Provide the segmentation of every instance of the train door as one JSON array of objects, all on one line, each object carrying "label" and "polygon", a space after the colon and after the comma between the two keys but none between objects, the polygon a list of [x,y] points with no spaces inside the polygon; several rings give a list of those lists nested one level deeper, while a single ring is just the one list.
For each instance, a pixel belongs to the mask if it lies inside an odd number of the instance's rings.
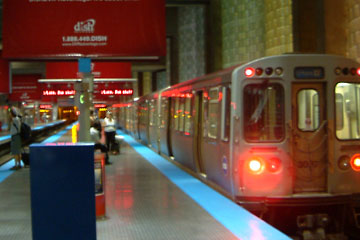
[{"label": "train door", "polygon": [[195,154],[194,158],[196,161],[196,166],[200,174],[205,175],[205,171],[204,164],[202,158],[202,151],[203,133],[203,125],[204,107],[205,103],[204,99],[204,95],[203,91],[198,91],[195,96],[194,111],[195,111],[194,124],[194,154]]},{"label": "train door", "polygon": [[294,165],[294,193],[315,192],[325,192],[327,188],[327,146],[328,148],[327,135],[326,106],[325,95],[326,97],[325,85],[321,83],[294,83],[292,86],[292,149]]}]

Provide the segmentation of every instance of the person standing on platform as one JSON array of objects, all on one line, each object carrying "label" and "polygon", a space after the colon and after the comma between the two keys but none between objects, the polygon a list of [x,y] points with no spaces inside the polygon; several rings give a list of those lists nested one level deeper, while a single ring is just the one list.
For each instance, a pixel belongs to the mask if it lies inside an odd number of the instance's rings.
[{"label": "person standing on platform", "polygon": [[21,129],[21,121],[18,115],[17,111],[13,106],[10,111],[11,125],[10,124],[11,144],[11,154],[14,156],[15,160],[15,165],[12,169],[16,170],[21,168],[21,163],[20,165],[21,157],[21,144],[22,146],[20,133]]},{"label": "person standing on platform", "polygon": [[113,148],[116,146],[115,139],[116,132],[115,121],[111,112],[109,111],[108,111],[104,120],[104,129],[105,135],[106,145],[109,151],[115,151],[117,150]]},{"label": "person standing on platform", "polygon": [[98,131],[99,127],[101,130],[101,124],[99,121],[95,121],[92,125],[90,129],[90,135],[93,142],[95,143],[94,148],[95,150],[100,149],[101,153],[105,153],[105,164],[107,165],[111,164],[109,160],[108,152],[108,148],[105,145],[101,143],[101,132]]}]

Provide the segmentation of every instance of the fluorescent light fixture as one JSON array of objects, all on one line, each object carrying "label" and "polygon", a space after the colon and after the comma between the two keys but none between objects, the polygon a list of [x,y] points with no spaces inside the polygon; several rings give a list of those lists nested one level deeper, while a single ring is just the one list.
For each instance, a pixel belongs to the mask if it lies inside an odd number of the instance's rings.
[{"label": "fluorescent light fixture", "polygon": [[[137,78],[94,78],[94,82],[136,82],[137,80]],[[58,83],[75,82],[80,82],[83,80],[81,79],[77,79],[73,78],[75,79],[38,79],[38,82],[43,83]]]}]

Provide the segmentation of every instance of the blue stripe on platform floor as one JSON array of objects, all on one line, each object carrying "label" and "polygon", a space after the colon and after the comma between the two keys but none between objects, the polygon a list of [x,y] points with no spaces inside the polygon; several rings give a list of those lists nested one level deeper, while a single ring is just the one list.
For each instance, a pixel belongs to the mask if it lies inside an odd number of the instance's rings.
[{"label": "blue stripe on platform floor", "polygon": [[[15,160],[13,159],[0,166],[0,183],[6,179],[8,177],[15,171],[10,169],[15,166]],[[52,136],[43,141],[42,143],[48,143],[57,141],[59,138],[71,129],[73,125],[77,124],[77,122],[76,122],[71,125],[70,125],[63,130]],[[21,165],[23,166],[23,164],[21,161]]]},{"label": "blue stripe on platform floor", "polygon": [[[11,170],[11,168],[15,166],[15,161],[16,160],[12,159],[11,160],[0,166],[0,184],[3,181],[12,174],[15,170]],[[22,162],[21,164],[22,168],[24,166]]]},{"label": "blue stripe on platform floor", "polygon": [[117,129],[117,133],[123,136],[125,141],[143,157],[159,170],[171,181],[215,218],[237,237],[242,240],[292,240],[289,237],[253,215],[240,206],[217,192],[189,174],[185,172],[147,147],[139,143],[130,136],[125,134],[121,131]]},{"label": "blue stripe on platform floor", "polygon": [[12,137],[9,135],[5,135],[0,137],[0,141],[2,141],[10,139]]},{"label": "blue stripe on platform floor", "polygon": [[58,133],[53,135],[42,142],[43,143],[48,143],[55,142],[60,138],[67,132],[72,129],[73,125],[75,125],[78,123],[76,122],[72,124],[67,127],[63,130],[59,132]]}]

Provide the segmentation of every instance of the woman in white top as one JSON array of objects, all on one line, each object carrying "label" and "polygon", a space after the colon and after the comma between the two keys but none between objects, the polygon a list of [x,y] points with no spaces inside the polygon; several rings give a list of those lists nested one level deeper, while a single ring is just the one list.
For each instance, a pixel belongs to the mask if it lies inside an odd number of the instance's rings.
[{"label": "woman in white top", "polygon": [[108,111],[104,120],[104,128],[106,145],[109,151],[113,150],[114,152],[115,140],[116,130],[115,121],[111,112],[109,111]]},{"label": "woman in white top", "polygon": [[15,160],[15,166],[12,168],[16,170],[21,168],[21,163],[20,165],[21,157],[21,147],[22,143],[21,142],[20,132],[21,128],[21,121],[19,117],[18,116],[17,111],[15,108],[11,108],[10,112],[11,122],[10,128],[11,140],[11,154],[14,156]]}]

